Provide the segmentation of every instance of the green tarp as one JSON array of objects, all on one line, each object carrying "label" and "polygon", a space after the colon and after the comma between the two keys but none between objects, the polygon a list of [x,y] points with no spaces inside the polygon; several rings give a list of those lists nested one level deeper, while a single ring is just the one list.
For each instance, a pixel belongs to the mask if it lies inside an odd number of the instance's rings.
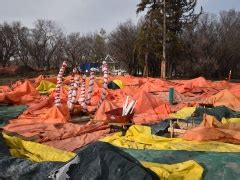
[{"label": "green tarp", "polygon": [[10,106],[2,105],[4,106],[0,106],[0,126],[4,126],[8,121],[17,117],[25,110],[26,110],[27,106],[26,105]]},{"label": "green tarp", "polygon": [[131,155],[135,158],[141,161],[147,161],[166,164],[173,164],[183,162],[189,160],[194,160],[200,164],[204,169],[204,172],[203,179],[208,180],[223,180],[228,179],[230,180],[235,179],[239,179],[240,175],[240,153],[226,153],[204,152],[181,151],[168,151],[164,150],[159,151],[153,150],[141,150],[127,149],[123,149],[123,150]]}]

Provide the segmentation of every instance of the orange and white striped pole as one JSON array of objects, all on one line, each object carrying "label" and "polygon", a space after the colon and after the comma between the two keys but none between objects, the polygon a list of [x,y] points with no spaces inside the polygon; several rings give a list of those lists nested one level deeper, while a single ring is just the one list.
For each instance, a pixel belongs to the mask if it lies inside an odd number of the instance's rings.
[{"label": "orange and white striped pole", "polygon": [[86,81],[86,77],[85,73],[82,77],[81,89],[80,93],[80,97],[78,101],[82,108],[82,111],[85,112],[87,111],[86,98],[85,91]]},{"label": "orange and white striped pole", "polygon": [[91,100],[94,88],[95,73],[95,72],[94,68],[91,68],[90,70],[90,74],[89,87],[87,96],[86,100],[86,104],[89,105]]},{"label": "orange and white striped pole", "polygon": [[98,102],[97,109],[100,107],[104,100],[105,100],[108,86],[108,66],[106,62],[104,60],[103,63],[102,67],[103,75],[103,82],[104,80],[103,85],[102,92],[100,101]]},{"label": "orange and white striped pole", "polygon": [[66,61],[64,61],[61,67],[57,77],[57,84],[55,90],[56,94],[55,96],[55,100],[54,102],[56,106],[60,106],[61,105],[60,92],[63,80],[63,77],[65,69],[67,66],[67,65]]}]

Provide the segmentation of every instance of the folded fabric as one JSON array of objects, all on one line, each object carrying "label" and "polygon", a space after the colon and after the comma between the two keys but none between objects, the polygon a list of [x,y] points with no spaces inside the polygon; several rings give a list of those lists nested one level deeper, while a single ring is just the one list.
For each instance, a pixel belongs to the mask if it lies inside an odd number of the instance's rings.
[{"label": "folded fabric", "polygon": [[[149,162],[141,162],[141,163],[131,156],[120,149],[111,145],[107,143],[101,142],[97,142],[87,146],[87,147],[77,153],[81,163],[73,163],[69,168],[67,175],[72,179],[122,179],[180,179],[201,179],[203,172],[203,168],[196,162],[191,160],[186,162],[175,164],[167,165],[169,164],[161,164]],[[151,173],[154,172],[155,174]]]},{"label": "folded fabric", "polygon": [[3,134],[4,139],[10,150],[11,155],[15,157],[23,157],[32,161],[37,162],[48,161],[52,161],[65,162],[73,158],[75,155],[74,153],[70,152],[63,151],[49,146],[29,141],[26,141],[16,137],[12,136],[8,136],[7,134]]},{"label": "folded fabric", "polygon": [[240,96],[229,91],[228,89],[225,89],[214,95],[206,99],[206,102],[214,105],[215,106],[225,106],[235,111],[240,111]]},{"label": "folded fabric", "polygon": [[[240,153],[235,153],[225,152],[227,153],[219,152],[209,152],[203,151],[205,152],[195,151],[187,151],[165,150],[149,150],[129,149],[123,148],[124,151],[128,153],[132,156],[140,161],[154,162],[161,164],[169,164],[176,165],[176,163],[187,162],[185,161],[194,160],[204,168],[204,171],[202,179],[208,180],[231,179],[239,179],[240,175],[240,171],[237,170],[240,169]],[[194,179],[196,178],[191,178]]]},{"label": "folded fabric", "polygon": [[141,162],[144,166],[148,168],[157,174],[160,178],[160,179],[167,180],[183,179],[188,180],[198,180],[202,179],[202,175],[204,170],[199,164],[192,160],[184,162],[183,163],[173,164],[172,165],[155,163],[150,162],[142,161]]},{"label": "folded fabric", "polygon": [[20,135],[22,137],[27,140],[31,140],[52,146],[56,148],[68,151],[73,151],[76,149],[95,141],[107,135],[110,131],[109,126],[103,123],[97,122],[99,123],[90,122],[86,124],[82,125],[70,123],[35,123],[34,122],[27,124],[10,124],[4,128],[5,132],[7,133]]},{"label": "folded fabric", "polygon": [[[3,134],[5,141],[10,148],[11,155],[15,157],[22,157],[37,163],[35,163],[35,175],[32,171],[32,176],[38,176],[43,174],[36,174],[41,172],[41,162],[52,161],[56,161],[56,167],[59,167],[50,173],[48,177],[64,179],[67,177],[74,179],[85,179],[91,177],[95,177],[107,179],[122,179],[119,177],[126,177],[123,179],[131,179],[133,176],[142,179],[157,179],[157,176],[162,179],[190,179],[194,177],[194,179],[201,179],[203,172],[203,168],[194,161],[189,161],[181,163],[168,165],[169,164],[163,164],[147,162],[141,162],[141,164],[135,159],[121,150],[107,143],[99,142],[94,143],[85,148],[78,153],[78,156],[74,153],[63,151],[41,144],[23,140],[19,138],[10,136]],[[16,173],[14,176],[22,175],[26,175],[26,174],[18,172],[20,166],[14,168]],[[32,166],[30,162],[26,162],[22,159],[20,163],[27,163],[26,170]],[[57,162],[68,162],[61,165],[57,163]],[[86,171],[86,168],[90,168],[92,171]],[[4,168],[8,170],[8,165]],[[14,162],[19,161],[16,158]],[[1,176],[0,172],[0,178],[6,175]],[[118,160],[116,162],[112,159]],[[1,160],[0,162],[0,168],[1,166]],[[100,172],[99,169],[103,169]]]},{"label": "folded fabric", "polygon": [[196,109],[196,107],[184,107],[184,108],[180,110],[175,113],[171,113],[169,116],[172,118],[185,119],[188,117],[190,117]]},{"label": "folded fabric", "polygon": [[23,104],[27,104],[33,102],[39,102],[41,98],[39,95],[38,91],[36,90],[30,81],[26,80],[25,82],[21,84],[16,87],[11,91],[3,93],[0,93],[0,103],[6,103]]},{"label": "folded fabric", "polygon": [[235,144],[240,144],[240,124],[238,123],[229,123],[223,124],[220,122],[213,116],[208,115],[204,114],[202,123],[197,127],[189,130],[182,135],[181,137],[186,140],[208,141],[211,140],[226,142],[232,143]]},{"label": "folded fabric", "polygon": [[54,90],[56,86],[57,85],[53,83],[46,80],[41,80],[41,81],[37,88],[36,89],[37,91],[42,92],[50,92]]},{"label": "folded fabric", "polygon": [[180,150],[197,151],[201,151],[224,152],[240,152],[240,145],[237,145],[220,142],[214,141],[205,142],[191,141],[187,141],[180,138],[168,138],[152,135],[151,134],[151,128],[146,126],[135,125],[130,127],[126,133],[125,137],[120,133],[116,133],[110,136],[104,137],[106,138],[101,139],[101,141],[108,142],[116,146],[124,148],[141,149],[167,150]]},{"label": "folded fabric", "polygon": [[228,123],[240,123],[240,118],[222,118],[222,123],[225,123],[223,124]]},{"label": "folded fabric", "polygon": [[219,106],[211,108],[207,108],[203,107],[199,106],[201,107],[197,107],[193,114],[194,117],[197,117],[201,119],[202,121],[203,117],[203,114],[206,114],[214,116],[218,121],[221,121],[223,117],[224,118],[235,118],[240,117],[240,114],[238,112],[234,112],[234,111],[224,106]]}]

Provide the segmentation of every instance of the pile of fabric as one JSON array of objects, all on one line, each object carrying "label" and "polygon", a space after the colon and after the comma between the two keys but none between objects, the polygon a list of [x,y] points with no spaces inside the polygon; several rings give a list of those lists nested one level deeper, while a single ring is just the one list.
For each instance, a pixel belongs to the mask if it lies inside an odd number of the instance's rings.
[{"label": "pile of fabric", "polygon": [[[16,179],[30,177],[30,173],[36,173],[43,179],[49,176],[54,177],[69,177],[77,179],[102,178],[107,179],[127,179],[132,176],[138,179],[156,179],[160,177],[167,179],[205,179],[234,178],[239,176],[237,169],[239,169],[238,157],[240,150],[240,83],[231,83],[226,81],[212,82],[201,77],[190,80],[174,80],[170,81],[153,78],[141,78],[129,76],[122,76],[108,77],[108,86],[106,90],[106,78],[95,77],[89,102],[85,104],[87,108],[86,111],[91,114],[91,121],[79,124],[72,121],[73,116],[83,110],[80,104],[75,103],[74,110],[70,111],[68,107],[69,93],[72,81],[72,76],[66,76],[62,81],[62,86],[57,85],[57,76],[48,77],[40,76],[36,78],[17,82],[11,86],[0,86],[0,121],[3,131],[3,138],[10,151],[10,154],[1,154],[0,167],[6,164],[5,170],[0,172],[0,178],[10,178],[9,174],[14,175],[12,179]],[[137,102],[134,111],[133,124],[123,136],[120,132],[112,135],[105,112],[118,108],[122,108],[127,96],[129,96]],[[196,127],[189,129],[178,138],[169,138],[158,136],[160,131],[164,132],[170,125],[170,120],[177,120],[184,122],[195,121]],[[79,87],[76,92],[76,99],[80,99],[82,95],[88,97],[90,77],[86,77],[84,91]],[[55,107],[56,88],[59,88],[61,105]],[[169,103],[169,88],[174,88],[174,104]],[[25,171],[18,169],[14,172],[12,167],[16,167],[18,163],[24,163],[19,167],[28,166]],[[88,166],[92,166],[92,171],[85,171]],[[218,172],[213,178],[214,171]],[[79,82],[82,82],[82,75]],[[86,158],[87,153],[90,158]],[[104,142],[95,142],[99,140]]]}]

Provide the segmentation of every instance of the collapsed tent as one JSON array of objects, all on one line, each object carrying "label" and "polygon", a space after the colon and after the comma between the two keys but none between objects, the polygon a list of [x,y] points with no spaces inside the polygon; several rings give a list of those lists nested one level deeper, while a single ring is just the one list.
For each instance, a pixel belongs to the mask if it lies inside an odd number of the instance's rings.
[{"label": "collapsed tent", "polygon": [[22,104],[26,104],[34,102],[36,103],[41,101],[41,98],[39,94],[30,81],[26,81],[24,82],[13,89],[12,91],[0,93],[0,103],[5,103]]},{"label": "collapsed tent", "polygon": [[[31,142],[24,141],[17,138],[4,135],[5,140],[7,140],[7,144],[12,148],[17,148],[15,149],[10,149],[11,154],[20,158],[10,157],[1,138],[0,144],[1,148],[0,157],[0,165],[1,169],[0,174],[0,178],[17,179],[21,179],[33,177],[38,177],[38,179],[45,179],[50,178],[65,179],[68,177],[72,179],[94,179],[98,178],[103,179],[133,179],[131,178],[143,179],[176,178],[191,177],[195,176],[197,179],[201,179],[203,171],[202,167],[193,161],[189,161],[178,164],[166,165],[168,164],[159,164],[148,162],[142,162],[142,164],[123,151],[109,144],[100,142],[94,143],[78,151],[77,156],[76,154],[62,151],[43,145]],[[25,159],[19,157],[27,157],[35,163]]]},{"label": "collapsed tent", "polygon": [[151,128],[147,126],[143,126],[135,125],[130,127],[124,136],[120,132],[104,138],[100,141],[108,142],[116,146],[124,148],[141,149],[167,150],[178,150],[199,151],[222,152],[240,152],[240,146],[238,145],[225,143],[214,141],[187,141],[180,138],[170,138],[162,137],[154,135],[151,134]]},{"label": "collapsed tent", "polygon": [[76,149],[95,141],[107,135],[110,131],[109,126],[103,123],[97,123],[89,122],[88,124],[82,125],[75,124],[71,123],[60,123],[56,124],[42,123],[37,124],[37,123],[17,125],[13,124],[9,124],[8,126],[4,127],[5,132],[9,134],[16,133],[25,139],[34,141],[38,142],[60,149],[69,151],[73,151]]},{"label": "collapsed tent", "polygon": [[[240,169],[240,153],[209,152],[189,151],[162,150],[146,150],[126,149],[124,148],[123,150],[128,153],[135,158],[141,161],[145,161],[158,163],[163,164],[167,163],[168,164],[174,164],[191,160],[194,160],[200,164],[204,169],[203,175],[202,179],[216,180],[223,179],[238,179],[240,174],[239,167]],[[191,178],[195,179],[196,177]]]},{"label": "collapsed tent", "polygon": [[188,140],[196,140],[201,141],[212,140],[216,140],[224,142],[234,143],[235,144],[240,144],[240,124],[238,123],[231,123],[223,124],[217,120],[214,116],[208,115],[204,115],[203,122],[197,127],[189,130],[185,133],[182,136],[183,139]]},{"label": "collapsed tent", "polygon": [[[79,76],[80,84],[75,83],[76,89],[72,88],[75,80],[70,75],[65,78],[40,76],[35,79],[17,82],[11,87],[0,87],[0,103],[10,103],[16,105],[29,105],[22,115],[20,110],[6,121],[9,124],[3,127],[5,138],[13,155],[38,161],[40,156],[30,144],[36,142],[65,151],[73,151],[87,145],[87,154],[92,154],[93,158],[85,159],[79,154],[86,165],[92,165],[98,159],[102,163],[95,166],[96,170],[88,174],[86,169],[81,163],[69,166],[71,170],[68,175],[72,177],[76,176],[81,177],[106,177],[101,173],[107,171],[111,173],[121,173],[116,169],[109,170],[112,165],[110,160],[106,162],[101,159],[109,157],[101,151],[111,152],[115,159],[121,158],[125,159],[117,166],[122,167],[129,163],[135,168],[131,170],[137,169],[146,177],[158,176],[164,178],[183,178],[192,177],[193,173],[199,180],[203,170],[200,165],[190,159],[174,162],[179,164],[173,164],[166,161],[162,164],[154,164],[159,161],[143,162],[149,160],[140,158],[141,163],[124,155],[115,154],[118,150],[113,150],[112,146],[93,143],[99,139],[123,148],[127,148],[163,151],[167,150],[176,152],[184,150],[194,152],[207,152],[212,156],[211,152],[221,152],[236,153],[240,152],[239,141],[239,113],[240,109],[239,93],[239,84],[224,81],[216,82],[209,81],[201,77],[190,80],[174,80],[170,81],[152,78],[140,78],[129,76],[108,77],[113,82],[117,82],[119,89],[106,89],[107,78],[96,77],[94,83],[91,77]],[[109,135],[111,131],[105,112],[118,108],[122,108],[127,96],[137,102],[134,108],[133,124],[139,124],[130,127],[124,136],[120,133]],[[182,138],[167,138],[156,136],[161,128],[166,130],[172,120],[179,119],[186,122],[190,119],[195,119],[196,124],[201,126],[186,131]],[[91,121],[78,123],[74,122],[74,116],[90,115]],[[13,159],[11,161],[22,162],[34,169],[37,165],[25,160]],[[173,104],[169,102],[169,88],[174,88],[174,99]],[[234,168],[228,168],[227,174],[234,171]],[[46,96],[41,96],[39,92],[48,92]],[[50,163],[49,168],[53,167],[58,169],[60,168]],[[71,102],[73,106],[72,110],[68,107]],[[60,163],[61,168],[67,163]],[[235,160],[228,159],[229,164]],[[46,157],[46,161],[53,160]],[[7,168],[6,172],[13,172]],[[3,177],[10,177],[3,173]],[[152,125],[150,127],[139,125]],[[53,92],[50,88],[56,88]],[[207,118],[210,114],[212,118]],[[215,136],[206,136],[210,134]],[[40,148],[38,143],[36,147]],[[218,142],[223,141],[229,143]]]}]

